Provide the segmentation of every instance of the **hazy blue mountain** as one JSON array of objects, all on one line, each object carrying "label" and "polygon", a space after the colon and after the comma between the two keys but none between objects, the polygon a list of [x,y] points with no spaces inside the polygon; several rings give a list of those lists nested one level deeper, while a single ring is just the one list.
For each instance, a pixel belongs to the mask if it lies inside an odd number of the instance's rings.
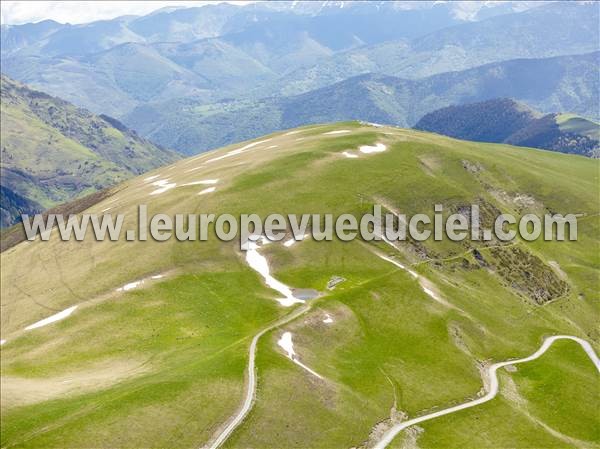
[{"label": "hazy blue mountain", "polygon": [[219,36],[228,31],[228,22],[242,10],[238,7],[226,3],[214,5],[207,5],[202,7],[182,8],[165,8],[135,19],[130,22],[129,27],[132,31],[145,38],[149,42],[191,42],[199,39]]},{"label": "hazy blue mountain", "polygon": [[190,95],[197,95],[212,87],[206,77],[180,66],[162,55],[153,48],[143,44],[127,43],[112,48],[103,52],[94,54],[82,59],[83,62],[99,71],[115,82],[119,89],[135,101],[146,101]]},{"label": "hazy blue mountain", "polygon": [[464,23],[465,19],[456,14],[455,5],[423,2],[422,8],[413,3],[385,1],[359,2],[310,1],[306,2],[259,2],[242,8],[228,4],[208,5],[203,7],[185,8],[168,8],[134,20],[129,25],[130,29],[150,42],[189,42],[204,38],[216,37],[248,30],[250,35],[260,29],[271,30],[285,25],[292,34],[302,29],[325,46],[338,49],[356,41],[370,43],[399,38],[413,38],[455,24]]},{"label": "hazy blue mountain", "polygon": [[412,126],[427,113],[450,105],[475,102],[493,98],[508,97],[523,101],[544,112],[566,111],[597,119],[599,112],[595,103],[600,93],[600,81],[597,75],[597,63],[600,52],[590,54],[537,59],[520,59],[491,64],[459,72],[449,72],[418,80],[410,80],[383,75],[372,74],[360,75],[326,87],[291,97],[268,97],[257,100],[231,100],[199,107],[193,98],[142,105],[124,117],[124,121],[139,132],[157,142],[189,154],[275,131],[312,123],[352,120],[362,120],[406,127]]},{"label": "hazy blue mountain", "polygon": [[451,106],[426,114],[415,126],[416,129],[438,133],[461,139],[487,142],[504,143],[515,145],[532,147],[596,157],[600,155],[600,125],[588,119],[570,114],[544,114],[524,104],[505,98],[463,105]]},{"label": "hazy blue mountain", "polygon": [[1,24],[0,43],[0,50],[2,54],[12,52],[37,43],[41,41],[58,30],[67,26],[52,20],[46,20],[36,23],[29,23],[21,25],[11,26]]},{"label": "hazy blue mountain", "polygon": [[262,82],[275,79],[278,75],[272,70],[240,49],[221,39],[215,38],[213,39],[204,39],[188,43],[159,43],[152,45],[160,54],[182,67],[211,82],[213,86],[235,89],[253,87]]},{"label": "hazy blue mountain", "polygon": [[[595,117],[592,98],[583,91],[592,81],[572,85],[573,93],[553,88],[568,67],[517,61],[515,67],[506,64],[468,73],[464,71],[484,64],[527,58],[586,53],[599,50],[598,5],[558,2],[521,10],[523,3],[493,4],[375,2],[254,3],[243,7],[223,4],[192,8],[167,8],[142,17],[124,17],[75,26],[47,23],[2,27],[2,39],[9,44],[2,54],[2,68],[9,76],[98,113],[127,118],[140,131],[156,133],[156,122],[140,123],[139,116],[161,117],[183,109],[185,117],[229,116],[263,98],[295,96],[311,92],[360,75],[376,73],[400,78],[389,96],[377,80],[356,103],[337,109],[335,94],[331,104],[313,106],[313,112],[298,111],[298,123],[331,117],[373,118],[402,125],[412,125],[425,113],[458,102],[506,96],[523,100],[545,111],[566,110]],[[172,142],[173,120],[168,119],[160,125],[162,142]],[[531,92],[514,92],[517,81],[529,86],[528,76],[536,78],[538,83]],[[279,110],[296,99],[271,98],[267,103]],[[200,148],[208,148],[224,142],[208,139]],[[178,139],[194,144],[183,129]],[[587,67],[576,78],[593,77]],[[413,85],[405,80],[428,79]],[[448,73],[438,80],[429,76]],[[333,87],[334,94],[346,84]],[[574,60],[565,60],[564,64],[576,64]],[[346,85],[351,89],[355,80]],[[364,105],[374,102],[373,108]]]},{"label": "hazy blue mountain", "polygon": [[[205,104],[228,98],[259,98],[272,95],[291,95],[309,91],[362,73],[381,73],[410,78],[469,67],[510,57],[523,57],[544,49],[528,45],[529,40],[537,42],[550,31],[540,24],[548,16],[559,17],[568,9],[577,25],[577,39],[564,39],[574,33],[573,25],[550,21],[558,54],[595,50],[597,35],[589,28],[596,18],[588,6],[557,6],[539,14],[544,7],[515,13],[515,8],[523,3],[472,7],[456,3],[356,2],[278,2],[252,4],[243,7],[226,4],[189,8],[166,8],[141,17],[122,17],[79,25],[63,25],[51,21],[15,26],[2,26],[2,68],[9,76],[99,113],[121,116],[146,103],[194,96],[196,103]],[[487,15],[495,16],[485,21],[487,39],[497,41],[486,53],[476,54],[472,34],[481,31],[471,22]],[[519,29],[525,19],[531,22],[530,31]],[[441,48],[433,48],[431,43],[439,40]],[[506,48],[505,55],[494,47]],[[514,31],[507,37],[506,28]],[[503,16],[496,16],[501,12],[511,12]]]},{"label": "hazy blue mountain", "polygon": [[76,56],[89,54],[108,49],[120,44],[134,42],[142,42],[145,40],[133,32],[128,28],[126,20],[118,18],[118,19],[98,21],[87,24],[70,26],[62,28],[48,37],[47,42],[40,48],[40,54],[47,56]]},{"label": "hazy blue mountain", "polygon": [[600,11],[597,3],[557,2],[536,7],[522,12],[496,16],[477,22],[471,22],[445,28],[409,41],[389,41],[361,47],[334,55],[310,67],[303,67],[282,77],[274,86],[266,86],[260,90],[259,96],[274,92],[284,95],[297,94],[335,83],[352,76],[368,73],[380,73],[410,79],[415,79],[451,71],[459,71],[489,63],[520,58],[538,58],[592,52],[600,49]]},{"label": "hazy blue mountain", "polygon": [[28,56],[24,57],[10,57],[2,60],[2,71],[12,77],[35,88],[63,98],[68,101],[97,113],[104,113],[117,117],[136,107],[139,103],[126,92],[122,91],[115,80],[106,74],[97,70],[92,66],[83,62],[70,57],[55,57]]}]

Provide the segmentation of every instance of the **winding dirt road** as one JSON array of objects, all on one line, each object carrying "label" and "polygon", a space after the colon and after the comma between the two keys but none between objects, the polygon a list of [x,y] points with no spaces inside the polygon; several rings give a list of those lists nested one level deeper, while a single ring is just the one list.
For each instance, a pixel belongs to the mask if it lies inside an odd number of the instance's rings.
[{"label": "winding dirt road", "polygon": [[310,304],[305,304],[262,330],[254,336],[250,346],[247,373],[247,384],[245,396],[242,405],[237,413],[229,420],[227,425],[220,431],[213,441],[206,446],[211,449],[216,449],[224,443],[231,434],[241,423],[252,407],[255,398],[256,390],[256,375],[255,360],[257,344],[261,336],[268,332],[281,326],[293,320],[306,312],[310,309]]},{"label": "winding dirt road", "polygon": [[565,335],[559,335],[546,338],[540,348],[533,354],[525,358],[496,363],[492,365],[488,368],[486,373],[489,377],[490,383],[489,390],[485,395],[480,398],[455,406],[405,421],[396,425],[389,429],[373,447],[375,449],[385,449],[399,433],[407,428],[416,424],[482,404],[491,400],[497,395],[499,387],[498,377],[496,373],[498,369],[508,365],[515,365],[535,360],[545,353],[552,344],[558,340],[571,340],[576,342],[581,346],[592,361],[599,373],[600,371],[600,360],[591,345],[586,341],[577,337]]}]

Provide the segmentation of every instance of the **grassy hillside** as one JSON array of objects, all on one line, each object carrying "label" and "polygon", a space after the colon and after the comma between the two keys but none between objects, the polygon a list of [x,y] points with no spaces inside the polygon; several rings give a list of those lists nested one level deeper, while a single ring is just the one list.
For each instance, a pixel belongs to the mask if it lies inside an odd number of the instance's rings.
[{"label": "grassy hillside", "polygon": [[1,119],[2,131],[2,163],[1,167],[3,194],[12,199],[2,204],[2,226],[14,224],[20,212],[37,211],[118,183],[132,176],[179,159],[176,154],[158,147],[134,133],[117,121],[106,116],[97,116],[59,99],[31,89],[2,75]]},{"label": "grassy hillside", "polygon": [[415,129],[439,133],[461,139],[500,143],[539,148],[594,157],[600,156],[600,125],[590,120],[571,114],[543,114],[523,104],[510,99],[495,99],[483,102],[444,108],[427,114],[415,125]]},{"label": "grassy hillside", "polygon": [[[126,213],[125,226],[135,228],[135,212],[140,203],[148,204],[149,213],[251,213],[366,213],[376,202],[406,214],[432,211],[434,203],[442,203],[447,213],[477,202],[487,218],[496,212],[580,213],[578,242],[408,242],[397,244],[305,240],[289,247],[276,242],[261,248],[274,276],[291,287],[316,289],[322,293],[299,317],[264,334],[257,343],[257,398],[249,415],[224,444],[229,448],[265,447],[369,447],[383,429],[405,416],[414,416],[476,397],[482,387],[481,364],[533,354],[545,336],[562,333],[583,337],[600,350],[598,319],[599,216],[597,191],[599,160],[495,144],[467,142],[417,131],[346,123],[306,127],[263,137],[242,152],[245,142],[181,161],[123,183],[115,194],[90,207],[88,212]],[[200,447],[208,443],[241,405],[250,340],[262,329],[305,306],[282,307],[274,300],[278,297],[247,264],[237,242],[223,243],[213,236],[206,242],[107,241],[61,242],[54,231],[50,242],[24,242],[1,253],[2,332],[2,447]],[[534,363],[501,373],[503,394],[482,407],[423,425],[424,432],[401,433],[393,444],[399,447],[407,437],[421,447],[565,447],[563,436],[580,441],[583,448],[600,445],[590,393],[598,394],[597,374],[580,348],[560,345]],[[298,358],[321,376],[321,380],[290,361],[277,343],[284,332],[292,332]],[[428,280],[443,301],[433,300],[408,272],[378,256],[401,262]],[[79,307],[65,320],[26,332],[24,327],[74,305]],[[342,153],[379,142],[388,146],[386,151],[350,159]],[[153,196],[155,180],[167,180],[177,186]],[[206,187],[190,183],[216,178],[215,191],[198,195]],[[121,292],[115,289],[142,278],[140,287]],[[330,291],[326,285],[336,276],[344,279]]]}]

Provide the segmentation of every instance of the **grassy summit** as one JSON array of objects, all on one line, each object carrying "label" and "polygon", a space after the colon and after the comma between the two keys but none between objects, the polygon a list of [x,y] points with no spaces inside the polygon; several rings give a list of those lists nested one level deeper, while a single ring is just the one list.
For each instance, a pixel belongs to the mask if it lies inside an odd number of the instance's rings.
[{"label": "grassy summit", "polygon": [[[133,228],[138,204],[148,204],[149,213],[283,213],[365,213],[376,203],[408,215],[433,211],[433,204],[442,203],[447,214],[473,203],[479,204],[485,221],[496,212],[579,213],[579,242],[409,242],[397,244],[305,240],[288,247],[274,242],[260,250],[268,258],[273,276],[292,287],[315,289],[323,293],[303,315],[264,334],[258,342],[256,400],[248,416],[225,443],[225,447],[366,447],[391,423],[476,397],[482,387],[481,364],[533,354],[545,336],[561,333],[583,337],[599,349],[598,327],[598,160],[503,145],[467,142],[417,131],[348,122],[307,127],[262,137],[242,153],[245,142],[180,161],[121,184],[116,194],[91,207],[88,212],[127,213],[126,225]],[[206,242],[97,242],[91,237],[83,242],[59,242],[54,232],[51,241],[22,243],[2,253],[2,340],[2,447],[199,447],[210,441],[242,404],[249,345],[255,334],[296,309],[278,306],[276,293],[247,264],[237,242],[224,243],[212,238]],[[416,439],[421,447],[565,447],[576,441],[589,448],[600,443],[594,422],[598,391],[594,368],[579,348],[565,341],[532,364],[501,373],[502,395],[485,405],[445,417],[399,435],[393,443],[397,448]],[[318,378],[291,361],[278,343],[284,332],[292,332],[296,357],[324,378]],[[412,275],[378,256],[382,255],[402,263],[427,279],[444,302],[429,297]],[[26,332],[24,327],[76,304],[78,309],[62,321]],[[377,143],[387,144],[387,151],[348,158],[342,153]],[[124,292],[115,289],[143,278],[145,283]],[[212,192],[194,182],[217,179]],[[176,186],[155,195],[160,180]],[[345,279],[329,291],[326,286],[335,276]]]}]

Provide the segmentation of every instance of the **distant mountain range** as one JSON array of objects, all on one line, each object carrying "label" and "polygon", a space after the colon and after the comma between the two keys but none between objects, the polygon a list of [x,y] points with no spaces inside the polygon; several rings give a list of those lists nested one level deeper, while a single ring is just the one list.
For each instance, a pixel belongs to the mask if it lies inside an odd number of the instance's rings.
[{"label": "distant mountain range", "polygon": [[16,223],[22,213],[36,213],[60,203],[113,185],[128,178],[178,159],[177,154],[159,147],[139,136],[116,120],[106,116],[98,116],[62,100],[31,89],[2,75],[1,84],[1,126],[2,132],[1,197],[0,225],[4,227]]},{"label": "distant mountain range", "polygon": [[465,105],[447,107],[427,114],[415,125],[415,129],[439,133],[460,139],[487,142],[505,143],[513,145],[539,148],[568,153],[573,153],[591,157],[600,157],[600,124],[572,114],[543,114],[523,104],[510,99],[495,99],[488,101]]},{"label": "distant mountain range", "polygon": [[[190,8],[166,8],[141,17],[129,16],[78,25],[62,24],[48,19],[39,23],[1,26],[1,60],[3,72],[18,82],[2,78],[2,225],[12,224],[20,212],[44,210],[66,200],[104,188],[129,177],[171,161],[179,156],[150,143],[192,154],[279,130],[315,123],[360,120],[411,128],[424,116],[441,108],[507,97],[541,111],[530,116],[515,114],[511,105],[492,103],[459,110],[436,112],[439,123],[422,122],[432,130],[466,138],[508,142],[588,155],[595,154],[592,135],[580,134],[583,119],[553,114],[560,111],[600,120],[597,101],[600,95],[598,64],[600,57],[599,7],[592,2],[487,2],[466,4],[459,2],[261,2],[245,6],[222,4]],[[471,113],[494,118],[498,108],[518,118],[518,128],[500,139],[491,133],[494,123],[481,124],[481,135],[470,133]],[[464,128],[450,129],[453,114],[460,112]],[[20,82],[51,95],[30,90]]]},{"label": "distant mountain range", "polygon": [[163,10],[141,17],[123,17],[80,25],[59,24],[51,21],[15,26],[2,26],[2,70],[11,77],[98,113],[105,113],[118,118],[145,104],[191,97],[199,105],[235,98],[252,99],[295,95],[331,85],[357,75],[375,73],[409,79],[415,79],[452,71],[461,71],[485,64],[520,58],[540,58],[593,52],[599,50],[598,5],[573,2],[547,3],[524,11],[514,11],[524,3],[489,3],[467,12],[456,2],[262,2],[242,7],[226,4]]},{"label": "distant mountain range", "polygon": [[503,97],[517,99],[545,112],[566,111],[597,119],[598,113],[596,101],[600,94],[600,81],[597,75],[597,66],[600,52],[590,54],[538,59],[523,59],[500,62],[458,72],[451,72],[415,80],[410,80],[375,74],[360,75],[329,86],[299,95],[286,97],[276,96],[256,100],[250,99],[231,100],[201,106],[192,98],[173,100],[140,106],[124,117],[124,122],[152,140],[185,153],[190,154],[275,131],[313,123],[353,120],[362,120],[411,128],[425,114],[446,106]]}]

